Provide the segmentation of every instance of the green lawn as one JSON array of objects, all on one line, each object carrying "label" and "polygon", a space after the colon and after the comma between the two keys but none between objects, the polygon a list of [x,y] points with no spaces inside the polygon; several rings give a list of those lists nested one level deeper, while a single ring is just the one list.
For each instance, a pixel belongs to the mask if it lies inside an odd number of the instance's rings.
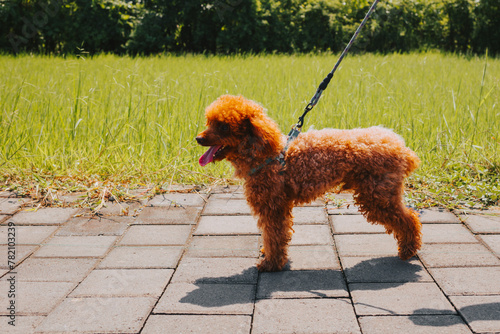
[{"label": "green lawn", "polygon": [[[294,124],[321,81],[334,65],[337,55],[185,56],[134,58],[103,55],[92,58],[59,58],[39,56],[0,56],[0,187],[26,192],[71,191],[106,187],[117,192],[123,188],[148,185],[159,189],[173,183],[205,184],[233,182],[230,164],[226,162],[199,167],[197,161],[204,150],[196,145],[194,138],[204,127],[204,108],[221,94],[241,94],[264,105],[285,133]],[[346,58],[317,106],[306,118],[304,128],[351,128],[382,125],[399,133],[422,160],[422,165],[409,180],[408,201],[421,205],[500,205],[500,59],[423,53],[404,55],[351,55]]]}]

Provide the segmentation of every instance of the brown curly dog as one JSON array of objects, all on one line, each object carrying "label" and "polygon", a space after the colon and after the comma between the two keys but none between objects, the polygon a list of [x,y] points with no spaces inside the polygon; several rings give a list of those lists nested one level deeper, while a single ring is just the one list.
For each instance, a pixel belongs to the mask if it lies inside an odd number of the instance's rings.
[{"label": "brown curly dog", "polygon": [[[343,190],[353,190],[356,204],[369,222],[383,224],[388,234],[393,233],[398,243],[399,257],[404,260],[411,258],[421,246],[421,226],[417,213],[403,205],[404,178],[417,168],[420,161],[416,154],[405,146],[402,138],[389,130],[379,127],[365,129],[343,130],[329,129],[309,131],[298,136],[283,153],[286,138],[280,131],[276,123],[269,118],[262,106],[241,96],[224,95],[206,108],[207,128],[195,138],[201,146],[211,146],[198,162],[203,166],[213,161],[229,160],[235,168],[235,175],[245,181],[244,189],[247,200],[258,220],[258,226],[262,232],[265,256],[257,266],[260,271],[279,271],[286,265],[288,245],[291,239],[293,222],[292,210],[294,206],[309,202],[338,186]],[[284,159],[280,160],[280,155],[284,155]]]}]

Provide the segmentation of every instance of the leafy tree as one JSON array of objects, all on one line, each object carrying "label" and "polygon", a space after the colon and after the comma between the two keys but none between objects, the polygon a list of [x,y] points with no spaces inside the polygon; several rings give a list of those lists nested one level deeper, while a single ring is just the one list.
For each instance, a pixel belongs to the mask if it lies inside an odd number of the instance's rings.
[{"label": "leafy tree", "polygon": [[294,44],[296,49],[303,52],[307,52],[317,50],[339,50],[340,48],[342,34],[339,26],[336,21],[334,1],[314,1],[310,0],[305,2],[300,5],[299,10],[296,15],[296,30]]},{"label": "leafy tree", "polygon": [[471,3],[467,0],[449,0],[444,3],[444,10],[446,14],[447,24],[446,23],[445,49],[451,51],[467,52],[471,46],[471,40],[474,27],[473,17],[472,16]]},{"label": "leafy tree", "polygon": [[[78,53],[82,48],[91,53],[105,52],[139,54],[147,54],[165,52],[227,53],[242,52],[283,52],[340,51],[348,42],[366,13],[373,0],[130,0],[3,0],[0,4],[0,50],[7,52]],[[488,49],[490,54],[500,54],[500,0],[393,0],[380,2],[371,19],[358,37],[352,51],[401,52],[431,48],[440,48],[448,51],[484,53]]]},{"label": "leafy tree", "polygon": [[264,50],[264,44],[261,38],[264,28],[258,16],[256,2],[252,1],[235,0],[226,4],[216,3],[215,11],[220,22],[221,26],[220,30],[217,35],[216,42],[216,48],[217,52],[259,52]]},{"label": "leafy tree", "polygon": [[488,49],[490,54],[500,54],[500,0],[480,0],[474,10],[475,18],[475,26],[473,38],[474,51],[483,53]]},{"label": "leafy tree", "polygon": [[64,7],[64,12],[66,19],[65,33],[63,39],[64,43],[62,52],[69,53],[73,52],[79,48],[82,48],[91,53],[100,52],[114,52],[121,53],[125,51],[124,47],[129,37],[134,26],[133,21],[135,12],[135,8],[129,3],[123,1],[101,0],[75,0],[68,1]]},{"label": "leafy tree", "polygon": [[268,52],[272,52],[276,51],[281,52],[293,52],[294,50],[293,45],[295,25],[294,18],[298,10],[298,0],[283,0],[279,1],[267,0],[259,0],[257,4],[258,13],[261,21],[262,29],[262,37],[263,49]]}]

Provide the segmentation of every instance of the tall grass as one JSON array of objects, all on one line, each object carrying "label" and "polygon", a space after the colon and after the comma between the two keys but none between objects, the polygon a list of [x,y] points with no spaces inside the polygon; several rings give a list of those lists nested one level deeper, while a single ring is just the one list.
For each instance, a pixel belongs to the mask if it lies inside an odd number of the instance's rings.
[{"label": "tall grass", "polygon": [[[318,85],[336,61],[336,55],[161,56],[144,58],[134,58],[102,55],[92,58],[58,58],[43,56],[0,56],[0,169],[4,187],[14,183],[51,184],[50,180],[91,178],[101,180],[109,179],[136,184],[171,182],[180,183],[207,183],[219,178],[230,178],[232,173],[229,163],[211,164],[202,170],[196,161],[203,151],[192,139],[204,128],[204,108],[221,94],[241,94],[263,104],[285,133],[294,124]],[[438,188],[440,184],[476,183],[485,181],[489,193],[496,191],[491,182],[499,179],[491,176],[499,173],[500,155],[500,59],[424,53],[420,54],[364,55],[347,57],[317,106],[306,118],[304,128],[351,128],[382,125],[399,133],[422,160],[422,164],[412,182]]]}]

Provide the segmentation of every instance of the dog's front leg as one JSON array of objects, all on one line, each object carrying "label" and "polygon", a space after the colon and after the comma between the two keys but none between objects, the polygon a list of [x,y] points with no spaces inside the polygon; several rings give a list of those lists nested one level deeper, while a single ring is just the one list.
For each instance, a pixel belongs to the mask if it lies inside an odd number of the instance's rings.
[{"label": "dog's front leg", "polygon": [[288,263],[288,245],[292,236],[292,218],[291,214],[276,214],[268,216],[259,216],[259,226],[262,230],[264,259],[256,265],[259,271],[280,271]]}]

